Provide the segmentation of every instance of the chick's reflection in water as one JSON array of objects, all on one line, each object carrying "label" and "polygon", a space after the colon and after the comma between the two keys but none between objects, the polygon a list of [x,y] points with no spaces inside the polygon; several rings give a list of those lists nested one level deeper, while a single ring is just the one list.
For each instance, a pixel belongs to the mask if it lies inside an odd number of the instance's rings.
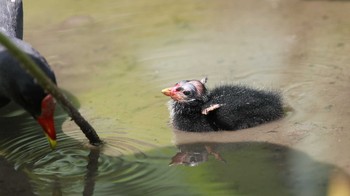
[{"label": "chick's reflection in water", "polygon": [[192,144],[186,144],[178,145],[177,147],[179,148],[180,152],[176,153],[177,154],[173,156],[171,161],[169,165],[179,165],[192,166],[196,166],[207,161],[208,161],[209,157],[212,156],[218,161],[227,162],[221,157],[220,152],[216,151],[217,144],[200,143],[196,143]]},{"label": "chick's reflection in water", "polygon": [[350,177],[346,172],[337,166],[325,163],[315,160],[309,155],[305,153],[286,146],[271,143],[264,141],[249,141],[239,138],[238,132],[195,133],[173,130],[175,144],[179,150],[171,159],[170,165],[174,165],[197,166],[195,167],[171,167],[179,171],[184,171],[183,177],[187,179],[191,175],[191,179],[197,177],[209,184],[215,183],[220,187],[224,186],[232,192],[248,195],[326,195],[332,173],[344,176],[345,181],[350,182]]}]

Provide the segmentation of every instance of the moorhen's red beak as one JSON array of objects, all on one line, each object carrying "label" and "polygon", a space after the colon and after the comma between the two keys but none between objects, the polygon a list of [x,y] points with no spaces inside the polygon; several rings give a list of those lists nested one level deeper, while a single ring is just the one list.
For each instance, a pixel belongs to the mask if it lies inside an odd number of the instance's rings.
[{"label": "moorhen's red beak", "polygon": [[53,150],[56,146],[56,133],[54,125],[54,118],[55,102],[53,97],[51,97],[53,96],[49,94],[42,100],[41,107],[41,115],[36,118],[36,119],[43,129],[49,141],[50,145],[50,146]]}]

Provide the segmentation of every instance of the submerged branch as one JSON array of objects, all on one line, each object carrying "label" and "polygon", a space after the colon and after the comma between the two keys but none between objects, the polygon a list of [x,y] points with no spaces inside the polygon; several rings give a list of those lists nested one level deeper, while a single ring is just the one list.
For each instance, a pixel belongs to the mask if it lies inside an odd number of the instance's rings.
[{"label": "submerged branch", "polygon": [[97,146],[103,143],[102,142],[94,129],[83,117],[79,112],[72,104],[63,94],[59,89],[45,74],[36,64],[32,59],[8,39],[4,34],[0,32],[0,44],[4,46],[16,59],[20,61],[21,66],[31,74],[35,78],[39,85],[52,95],[63,107],[63,108],[80,128],[85,135],[89,140],[90,144]]}]

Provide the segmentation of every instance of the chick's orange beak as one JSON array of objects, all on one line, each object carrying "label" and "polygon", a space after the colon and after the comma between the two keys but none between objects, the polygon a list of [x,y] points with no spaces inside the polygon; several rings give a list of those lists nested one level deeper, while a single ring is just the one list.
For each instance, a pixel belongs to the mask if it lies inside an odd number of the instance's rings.
[{"label": "chick's orange beak", "polygon": [[54,118],[55,102],[52,96],[53,95],[48,94],[42,101],[41,106],[41,115],[38,117],[37,118],[38,123],[40,124],[44,131],[46,136],[47,136],[50,146],[53,150],[56,146],[56,133],[54,125]]},{"label": "chick's orange beak", "polygon": [[169,96],[173,95],[172,94],[172,92],[171,88],[166,88],[161,91],[164,95]]}]

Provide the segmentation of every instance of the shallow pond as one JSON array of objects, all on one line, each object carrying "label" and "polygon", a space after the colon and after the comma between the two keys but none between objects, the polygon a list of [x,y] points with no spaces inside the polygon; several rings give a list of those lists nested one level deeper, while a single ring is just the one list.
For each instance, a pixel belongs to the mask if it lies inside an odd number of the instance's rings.
[{"label": "shallow pond", "polygon": [[[8,190],[26,195],[238,195],[324,195],[350,191],[350,158],[347,154],[350,147],[350,107],[348,103],[350,84],[350,1],[276,0],[215,1],[185,0],[167,0],[131,1],[125,0],[73,1],[38,0],[24,3],[25,19],[24,39],[29,42],[44,55],[55,70],[59,85],[95,128],[106,144],[100,149],[90,148],[83,134],[58,106],[56,114],[56,125],[58,132],[58,147],[55,151],[50,150],[40,127],[24,112],[11,105],[1,110],[0,165],[6,177],[0,178],[3,194]],[[222,83],[242,83],[259,88],[276,89],[282,91],[288,112],[284,119],[257,127],[240,131],[197,134],[173,130],[168,123],[169,114],[165,103],[169,100],[159,91],[183,79],[198,79],[209,76],[208,86],[213,87]]]}]

